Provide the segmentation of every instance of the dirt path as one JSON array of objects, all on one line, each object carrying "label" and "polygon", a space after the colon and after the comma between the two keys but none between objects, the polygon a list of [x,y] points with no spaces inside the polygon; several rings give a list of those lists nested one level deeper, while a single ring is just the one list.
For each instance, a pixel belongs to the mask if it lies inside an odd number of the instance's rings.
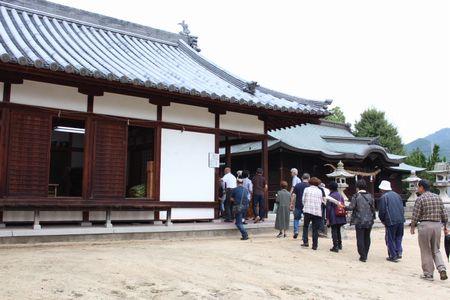
[{"label": "dirt path", "polygon": [[276,239],[272,236],[257,236],[246,242],[229,238],[163,241],[135,241],[98,244],[65,244],[12,247],[0,247],[0,299],[212,299],[216,298],[225,299],[363,299],[450,299],[450,281],[424,282],[417,277],[421,274],[419,253],[416,238],[406,234],[404,244],[405,251],[403,261],[396,264],[385,262],[384,230],[377,230],[372,234],[373,243],[368,263],[360,263],[357,259],[354,232],[349,232],[349,238],[344,241],[344,250],[338,254],[329,252],[331,240],[320,238],[318,251],[300,248],[300,241],[291,238]]}]

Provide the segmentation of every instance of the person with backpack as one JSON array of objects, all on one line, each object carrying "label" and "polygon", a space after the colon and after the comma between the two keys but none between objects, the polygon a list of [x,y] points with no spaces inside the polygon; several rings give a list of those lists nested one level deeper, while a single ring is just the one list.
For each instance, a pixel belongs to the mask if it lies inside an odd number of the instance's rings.
[{"label": "person with backpack", "polygon": [[333,246],[330,251],[338,253],[342,248],[341,227],[347,223],[346,218],[345,204],[344,199],[338,191],[338,184],[334,181],[329,183],[330,197],[338,200],[341,205],[338,205],[330,201],[327,202],[326,207],[326,211],[327,225],[331,227]]},{"label": "person with backpack", "polygon": [[248,195],[249,191],[243,186],[243,179],[238,177],[237,182],[237,187],[233,189],[230,196],[232,205],[232,211],[235,216],[235,225],[239,230],[242,236],[241,240],[248,240],[248,234],[243,225],[243,216],[244,212],[247,208],[246,201],[247,203]]},{"label": "person with backpack", "polygon": [[362,262],[366,262],[368,257],[371,241],[370,235],[375,218],[375,206],[373,196],[366,191],[367,185],[366,181],[363,179],[359,179],[356,183],[357,192],[352,197],[350,205],[346,207],[346,211],[352,211],[351,220],[350,224],[355,226],[358,252],[360,256],[359,260]]},{"label": "person with backpack", "polygon": [[385,227],[386,233],[386,237],[385,237],[388,250],[388,254],[387,261],[394,262],[398,262],[398,260],[402,258],[402,240],[404,233],[404,224],[405,220],[404,213],[403,201],[399,194],[393,191],[392,190],[391,185],[389,181],[383,180],[380,185],[379,188],[383,194],[380,198],[378,203],[379,207],[379,218]]}]

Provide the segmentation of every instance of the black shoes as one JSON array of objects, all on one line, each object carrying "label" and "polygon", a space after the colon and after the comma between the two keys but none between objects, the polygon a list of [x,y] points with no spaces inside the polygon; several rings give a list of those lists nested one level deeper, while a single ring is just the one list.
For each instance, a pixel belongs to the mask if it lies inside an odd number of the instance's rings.
[{"label": "black shoes", "polygon": [[317,250],[319,248],[315,247],[312,247],[312,250]]},{"label": "black shoes", "polygon": [[309,246],[309,244],[307,244],[303,243],[302,245],[301,243],[301,247],[308,248]]},{"label": "black shoes", "polygon": [[441,281],[442,280],[447,280],[448,278],[446,271],[447,270],[441,270],[443,271],[439,271]]},{"label": "black shoes", "polygon": [[340,250],[336,247],[334,247],[329,250],[332,252],[338,253],[339,251]]},{"label": "black shoes", "polygon": [[342,250],[342,244],[339,244],[338,247],[339,250]]},{"label": "black shoes", "polygon": [[293,238],[296,239],[297,239],[298,235],[298,233],[294,233]]},{"label": "black shoes", "polygon": [[387,261],[397,263],[398,262],[398,258],[396,257],[390,258],[392,257],[387,257],[386,259]]},{"label": "black shoes", "polygon": [[275,237],[280,238],[283,236],[283,233],[281,232]]},{"label": "black shoes", "polygon": [[367,258],[360,257],[359,260],[359,261],[364,262],[368,261],[367,260]]},{"label": "black shoes", "polygon": [[241,240],[248,240],[249,239],[248,236],[244,236],[246,237],[242,237]]}]

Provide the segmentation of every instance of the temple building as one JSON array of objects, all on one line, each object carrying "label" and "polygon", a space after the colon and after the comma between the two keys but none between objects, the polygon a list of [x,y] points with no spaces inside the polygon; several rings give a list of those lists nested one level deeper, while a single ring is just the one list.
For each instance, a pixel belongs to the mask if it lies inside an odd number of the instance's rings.
[{"label": "temple building", "polygon": [[[79,222],[85,225],[95,222],[104,222],[112,227],[112,221],[145,220],[210,220],[216,217],[219,170],[219,148],[250,142],[259,150],[250,156],[254,165],[269,170],[269,145],[271,156],[284,156],[283,165],[271,167],[269,177],[273,183],[287,176],[288,167],[299,161],[314,173],[325,170],[321,159],[335,154],[310,152],[303,159],[284,141],[269,140],[269,130],[277,137],[277,130],[303,124],[315,124],[328,114],[327,107],[331,102],[308,100],[280,93],[235,76],[200,55],[196,37],[191,35],[185,22],[181,33],[172,33],[40,0],[0,0],[0,89],[2,96],[0,108],[0,225],[18,222],[33,222],[37,230],[42,222]],[[367,159],[374,171],[377,166],[397,166],[401,158],[386,156],[379,150],[376,157],[369,155]],[[331,137],[323,143],[333,142]]]},{"label": "temple building", "polygon": [[[390,181],[394,191],[404,195],[405,191],[402,185],[403,175],[409,175],[411,171],[420,172],[426,170],[402,163],[406,157],[388,153],[378,142],[376,138],[365,138],[355,137],[351,132],[349,125],[321,120],[320,124],[310,124],[269,131],[270,138],[268,142],[269,162],[269,190],[270,200],[269,209],[273,204],[274,194],[279,188],[279,181],[284,180],[290,182],[292,168],[297,168],[300,176],[305,172],[317,177],[326,183],[332,180],[326,175],[335,170],[341,160],[346,170],[356,177],[346,179],[349,186],[345,191],[348,197],[355,193],[355,180],[359,178],[366,179],[369,184],[369,191],[377,198],[379,194],[378,184],[383,180]],[[258,165],[258,158],[261,152],[261,147],[259,143],[250,142],[221,149],[222,164],[230,165],[234,170],[243,169],[254,173]]]}]

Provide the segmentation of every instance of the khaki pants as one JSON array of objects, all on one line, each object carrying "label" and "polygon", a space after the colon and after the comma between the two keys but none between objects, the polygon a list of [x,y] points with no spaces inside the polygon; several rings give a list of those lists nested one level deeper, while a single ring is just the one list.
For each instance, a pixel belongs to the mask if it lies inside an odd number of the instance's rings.
[{"label": "khaki pants", "polygon": [[444,261],[440,252],[441,230],[443,229],[441,228],[442,222],[430,222],[424,221],[419,224],[418,229],[418,240],[421,253],[421,257],[422,267],[424,275],[429,275],[433,276],[434,270],[434,265],[435,265],[439,272],[445,269]]}]

